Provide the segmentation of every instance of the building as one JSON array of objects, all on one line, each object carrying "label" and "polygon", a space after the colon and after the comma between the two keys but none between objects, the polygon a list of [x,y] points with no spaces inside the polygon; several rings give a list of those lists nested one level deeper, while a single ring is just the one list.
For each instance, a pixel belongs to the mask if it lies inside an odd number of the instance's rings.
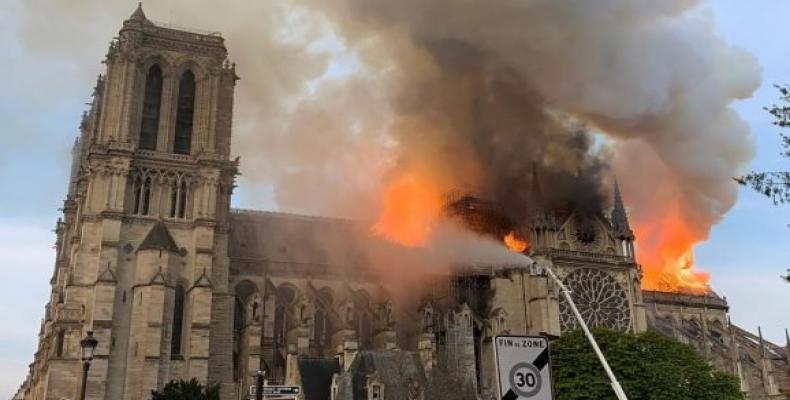
[{"label": "building", "polygon": [[[79,341],[90,330],[100,341],[88,378],[87,400],[142,400],[173,379],[195,378],[220,385],[223,399],[242,399],[259,368],[267,371],[269,382],[302,384],[305,399],[430,399],[439,373],[451,378],[454,387],[476,398],[492,398],[495,388],[491,339],[496,333],[560,335],[576,326],[570,310],[551,282],[517,265],[458,266],[452,275],[435,277],[439,283],[423,289],[417,302],[399,301],[369,266],[366,249],[376,245],[364,224],[352,221],[230,208],[230,198],[239,166],[230,156],[233,93],[238,79],[220,34],[175,29],[149,21],[140,6],[125,22],[106,55],[107,72],[98,78],[90,110],[84,115],[75,147],[70,187],[57,228],[57,258],[35,358],[17,398],[39,400],[71,399],[79,396],[81,369]],[[497,207],[469,196],[448,199],[448,211],[466,221],[472,228],[499,235],[516,229],[531,242],[530,256],[551,266],[573,290],[588,323],[637,333],[652,328],[690,342],[719,367],[737,374],[754,398],[769,398],[788,386],[788,350],[757,339],[729,323],[723,299],[642,292],[631,230],[618,191],[611,214],[582,215],[570,210],[539,210],[526,226],[517,226],[497,216]]]}]

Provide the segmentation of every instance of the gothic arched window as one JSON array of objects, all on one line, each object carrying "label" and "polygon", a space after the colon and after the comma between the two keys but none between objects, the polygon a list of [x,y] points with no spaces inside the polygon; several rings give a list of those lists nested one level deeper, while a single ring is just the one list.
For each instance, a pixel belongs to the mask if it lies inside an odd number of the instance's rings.
[{"label": "gothic arched window", "polygon": [[184,310],[184,303],[185,291],[183,285],[177,285],[175,289],[175,296],[173,312],[172,332],[171,343],[171,355],[178,355],[182,354],[182,338]]},{"label": "gothic arched window", "polygon": [[186,181],[182,179],[180,181],[174,181],[170,186],[171,191],[170,196],[171,205],[169,214],[171,218],[178,218],[182,219],[186,217],[186,205],[188,190]]},{"label": "gothic arched window", "polygon": [[195,96],[195,78],[193,73],[189,69],[182,74],[179,85],[176,120],[174,147],[173,152],[179,154],[190,154],[191,150],[191,143],[193,124]]},{"label": "gothic arched window", "polygon": [[291,316],[288,310],[292,305],[296,297],[296,293],[295,289],[288,285],[283,285],[277,288],[276,297],[275,316],[274,320],[275,324],[275,341],[279,344],[285,344],[288,331],[291,329],[292,325]]},{"label": "gothic arched window", "polygon": [[134,199],[133,214],[144,215],[148,215],[150,210],[151,191],[152,181],[150,177],[143,178],[141,177],[137,177],[134,182],[133,193]]},{"label": "gothic arched window", "polygon": [[153,65],[148,71],[146,78],[140,132],[139,148],[147,150],[155,150],[156,148],[159,122],[163,80],[161,68],[157,65]]}]

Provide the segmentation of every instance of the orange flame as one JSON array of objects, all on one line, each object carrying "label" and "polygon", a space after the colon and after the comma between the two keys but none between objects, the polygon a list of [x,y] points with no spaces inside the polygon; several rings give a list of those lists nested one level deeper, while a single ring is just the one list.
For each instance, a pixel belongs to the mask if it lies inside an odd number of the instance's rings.
[{"label": "orange flame", "polygon": [[504,236],[503,241],[508,249],[511,251],[521,253],[525,251],[529,248],[529,241],[519,239],[514,232],[511,232]]},{"label": "orange flame", "polygon": [[667,208],[664,216],[656,216],[656,219],[638,224],[634,226],[638,246],[636,254],[638,260],[643,266],[642,288],[648,290],[686,293],[698,295],[703,295],[709,292],[709,273],[694,271],[693,246],[704,239],[704,235],[694,230],[687,219],[683,217],[679,206],[676,204]]},{"label": "orange flame", "polygon": [[425,244],[441,214],[442,206],[441,189],[431,181],[412,172],[399,175],[384,191],[382,201],[382,210],[378,220],[372,228],[373,233],[395,243],[407,246],[421,246]]}]

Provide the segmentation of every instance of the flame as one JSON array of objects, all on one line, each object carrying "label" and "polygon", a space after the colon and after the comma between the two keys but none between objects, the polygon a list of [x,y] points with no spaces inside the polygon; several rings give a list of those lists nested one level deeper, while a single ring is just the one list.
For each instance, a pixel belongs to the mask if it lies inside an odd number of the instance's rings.
[{"label": "flame", "polygon": [[505,236],[503,237],[503,241],[509,250],[515,252],[522,253],[529,248],[529,241],[519,239],[514,232],[510,232]]},{"label": "flame", "polygon": [[441,214],[442,208],[442,192],[438,185],[423,176],[413,172],[408,172],[397,176],[384,191],[381,202],[381,213],[377,222],[372,228],[373,233],[395,243],[407,246],[421,246],[425,245]]},{"label": "flame", "polygon": [[694,230],[688,219],[683,217],[679,204],[667,207],[665,215],[657,216],[653,220],[643,222],[634,226],[638,246],[636,255],[643,268],[642,288],[648,290],[685,293],[699,295],[704,295],[710,291],[709,284],[710,277],[708,273],[694,270],[694,263],[693,246],[704,239],[704,235]]}]

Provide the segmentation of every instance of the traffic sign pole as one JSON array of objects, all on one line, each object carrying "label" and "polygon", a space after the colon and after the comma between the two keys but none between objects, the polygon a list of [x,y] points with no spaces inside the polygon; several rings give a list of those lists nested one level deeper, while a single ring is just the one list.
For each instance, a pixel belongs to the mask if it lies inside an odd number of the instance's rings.
[{"label": "traffic sign pole", "polygon": [[559,286],[560,290],[568,302],[576,318],[583,330],[601,363],[610,380],[614,392],[618,399],[619,400],[628,400],[626,395],[616,377],[613,373],[606,359],[600,349],[595,339],[577,308],[570,294],[570,291],[548,266],[543,266],[543,268],[552,279]]}]

